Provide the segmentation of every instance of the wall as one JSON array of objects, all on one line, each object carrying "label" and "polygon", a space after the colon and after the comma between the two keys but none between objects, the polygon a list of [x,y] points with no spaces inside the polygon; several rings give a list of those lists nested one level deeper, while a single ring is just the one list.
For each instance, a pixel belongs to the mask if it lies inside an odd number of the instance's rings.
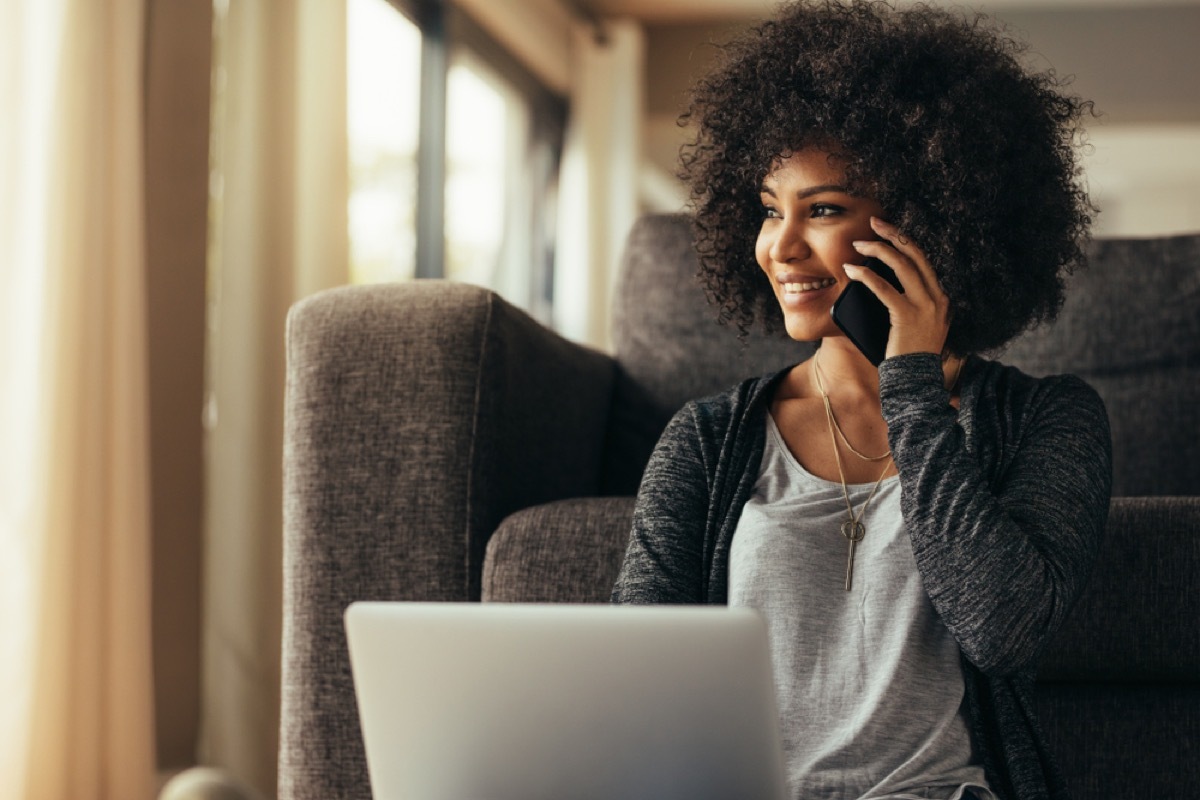
[{"label": "wall", "polygon": [[1033,61],[1076,77],[1072,87],[1079,95],[1093,99],[1101,116],[1089,126],[1090,149],[1083,158],[1090,190],[1101,212],[1093,230],[1096,235],[1154,235],[1200,230],[1200,120],[1200,90],[1195,77],[1200,74],[1200,7],[1181,6],[1139,9],[1119,8],[1072,11],[1008,11],[1002,15],[1015,32],[1021,32],[1040,56]]}]

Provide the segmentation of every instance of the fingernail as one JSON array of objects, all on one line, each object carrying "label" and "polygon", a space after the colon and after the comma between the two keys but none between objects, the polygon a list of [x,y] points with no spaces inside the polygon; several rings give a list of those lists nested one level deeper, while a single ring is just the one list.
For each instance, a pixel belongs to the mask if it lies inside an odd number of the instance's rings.
[{"label": "fingernail", "polygon": [[850,264],[848,263],[843,265],[846,273],[851,277],[855,277],[860,274],[863,269],[861,265]]},{"label": "fingernail", "polygon": [[888,229],[894,227],[889,223],[878,217],[873,216],[869,219],[873,227]]},{"label": "fingernail", "polygon": [[867,244],[865,241],[853,241],[852,245],[856,250],[863,251]]}]

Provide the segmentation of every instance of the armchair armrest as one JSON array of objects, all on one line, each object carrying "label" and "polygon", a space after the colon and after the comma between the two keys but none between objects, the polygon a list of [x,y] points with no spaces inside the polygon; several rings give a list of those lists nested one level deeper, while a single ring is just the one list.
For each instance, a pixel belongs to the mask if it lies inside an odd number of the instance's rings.
[{"label": "armchair armrest", "polygon": [[566,497],[597,494],[614,369],[609,357],[564,340],[485,289],[437,281],[336,289],[297,303],[288,317],[284,468],[284,612],[279,793],[284,800],[370,797],[342,618],[346,605],[355,600],[478,600],[486,540],[504,517],[521,508]]}]

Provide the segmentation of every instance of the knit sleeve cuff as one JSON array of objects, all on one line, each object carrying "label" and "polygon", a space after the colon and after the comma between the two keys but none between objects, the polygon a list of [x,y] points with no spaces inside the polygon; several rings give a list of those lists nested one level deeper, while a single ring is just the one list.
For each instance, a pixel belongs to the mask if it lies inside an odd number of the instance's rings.
[{"label": "knit sleeve cuff", "polygon": [[912,414],[918,414],[926,410],[940,410],[949,406],[950,394],[944,387],[944,376],[940,357],[933,353],[912,353],[885,359],[879,366],[880,390],[883,416],[890,424]]}]

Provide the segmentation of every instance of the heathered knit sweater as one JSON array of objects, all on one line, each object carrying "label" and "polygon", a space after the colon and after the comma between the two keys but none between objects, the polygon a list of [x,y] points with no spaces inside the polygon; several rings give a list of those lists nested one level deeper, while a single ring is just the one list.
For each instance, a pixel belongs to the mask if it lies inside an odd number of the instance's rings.
[{"label": "heathered knit sweater", "polygon": [[[1033,689],[1037,660],[1084,586],[1102,538],[1111,488],[1111,442],[1104,404],[1092,389],[1072,375],[1036,379],[994,362],[972,357],[962,370],[958,411],[951,406],[937,355],[913,354],[886,359],[879,369],[882,408],[901,485],[901,507],[925,590],[962,651],[971,734],[993,790],[1005,800],[1069,797],[1037,726]],[[766,409],[786,371],[742,383],[724,394],[686,404],[669,423],[647,467],[637,499],[630,542],[612,597],[620,603],[726,603],[730,545],[743,507],[757,479],[764,446]]]}]

